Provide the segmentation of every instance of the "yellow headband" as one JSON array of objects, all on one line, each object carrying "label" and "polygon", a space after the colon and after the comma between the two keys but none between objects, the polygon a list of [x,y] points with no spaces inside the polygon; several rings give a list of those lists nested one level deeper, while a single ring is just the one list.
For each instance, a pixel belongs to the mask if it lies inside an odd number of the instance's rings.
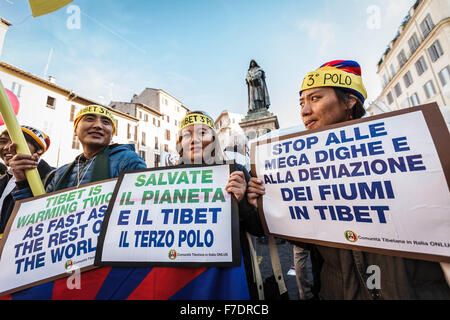
[{"label": "yellow headband", "polygon": [[367,97],[367,93],[362,81],[361,77],[351,73],[332,67],[325,67],[309,73],[304,78],[300,92],[309,89],[323,87],[339,87],[348,89],[353,90],[360,94],[365,100]]},{"label": "yellow headband", "polygon": [[88,114],[95,114],[99,115],[104,116],[111,120],[113,129],[113,135],[116,131],[115,119],[109,110],[101,106],[95,105],[90,105],[80,110],[75,119],[74,124],[74,129],[75,131],[78,124],[82,117]]},{"label": "yellow headband", "polygon": [[179,130],[183,130],[182,129],[191,125],[200,124],[206,125],[214,131],[215,131],[214,121],[208,116],[201,114],[197,113],[193,113],[185,116],[181,121],[180,127]]}]

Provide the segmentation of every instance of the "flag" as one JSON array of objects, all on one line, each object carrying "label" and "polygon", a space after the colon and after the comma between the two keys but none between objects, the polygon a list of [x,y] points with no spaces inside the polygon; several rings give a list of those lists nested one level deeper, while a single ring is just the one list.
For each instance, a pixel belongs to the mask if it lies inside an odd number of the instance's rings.
[{"label": "flag", "polygon": [[56,11],[65,6],[73,1],[74,0],[29,0],[29,2],[32,12],[33,17],[36,17],[40,16]]},{"label": "flag", "polygon": [[102,267],[81,274],[81,289],[69,289],[67,285],[67,278],[49,282],[9,295],[0,297],[0,300],[250,300],[244,263],[241,255],[241,267],[225,268],[164,268],[160,267],[146,268]]}]

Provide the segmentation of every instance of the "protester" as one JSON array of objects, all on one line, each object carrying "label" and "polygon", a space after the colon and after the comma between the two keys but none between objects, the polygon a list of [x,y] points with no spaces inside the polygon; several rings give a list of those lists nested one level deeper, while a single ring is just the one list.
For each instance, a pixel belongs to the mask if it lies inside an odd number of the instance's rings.
[{"label": "protester", "polygon": [[[218,137],[216,135],[213,119],[205,113],[201,111],[189,112],[181,122],[179,136],[177,143],[177,147],[180,157],[180,164],[221,164],[225,163],[225,156],[222,151]],[[249,204],[246,197],[247,183],[250,179],[250,174],[242,165],[236,164],[237,171],[231,173],[228,183],[226,187],[226,191],[233,194],[238,202],[239,209],[240,233],[240,240],[244,265],[237,268],[214,268],[225,274],[228,273],[233,273],[232,279],[247,279],[249,293],[251,299],[258,299],[258,294],[251,261],[249,244],[246,235],[246,231],[255,236],[262,236],[264,233],[256,207]],[[245,299],[247,294],[244,291],[240,296],[236,296],[237,299]],[[235,283],[237,289],[243,284]]]},{"label": "protester", "polygon": [[[73,162],[57,169],[48,176],[45,185],[47,193],[85,184],[118,177],[122,171],[130,170],[145,169],[146,165],[143,159],[137,155],[133,145],[126,145],[110,144],[116,129],[113,115],[103,106],[91,105],[81,110],[77,115],[74,122],[74,130],[83,148],[83,153],[75,158]],[[43,284],[15,294],[14,299],[88,299],[95,298],[95,294],[102,285],[111,268],[99,268],[82,274],[82,290],[67,290],[65,279]],[[16,154],[10,161],[12,171],[16,179],[18,190],[13,193],[15,200],[30,198],[32,194],[25,176],[24,170],[36,168],[38,164],[36,155]],[[128,276],[132,277],[135,272],[140,272],[139,268],[125,268],[118,273],[123,272],[127,275],[119,280],[125,281]],[[110,293],[106,291],[105,300],[115,293],[113,287]],[[116,285],[120,285],[120,281],[113,281]],[[111,273],[116,271],[111,269]]]},{"label": "protester", "polygon": [[[34,154],[37,159],[39,159],[37,169],[42,180],[54,169],[47,162],[40,158],[48,149],[50,145],[50,140],[48,136],[40,130],[27,126],[22,126],[21,128],[31,154]],[[12,193],[16,186],[16,180],[11,171],[8,170],[4,175],[0,177],[0,234],[3,234],[15,204]],[[7,130],[4,130],[0,136],[0,157],[8,168],[9,165],[13,156],[10,151],[10,147],[12,143],[11,139]]]},{"label": "protester", "polygon": [[[83,153],[75,158],[73,162],[65,165],[57,169],[53,175],[46,182],[46,189],[47,193],[71,187],[78,186],[92,182],[105,180],[118,177],[122,171],[146,168],[146,165],[143,159],[137,155],[133,145],[121,145],[115,144],[111,145],[112,137],[116,130],[113,115],[105,108],[100,106],[92,105],[81,110],[77,115],[74,122],[74,130],[83,148]],[[36,159],[32,156],[17,154],[13,159],[14,163],[13,172],[16,177],[19,190],[15,193],[15,197],[22,198],[31,196],[30,190],[23,169],[34,168],[37,164]]]},{"label": "protester", "polygon": [[[450,299],[450,291],[439,263],[383,255],[352,250],[347,250],[316,245],[298,244],[303,248],[311,250],[315,279],[316,289],[320,291],[319,295],[321,299],[445,299]],[[353,61],[338,60],[326,63],[317,70],[308,74],[304,79],[300,93],[301,116],[307,130],[318,129],[330,125],[361,118],[365,113],[363,104],[367,94],[362,82],[360,65]],[[257,199],[264,194],[264,187],[261,180],[252,177],[248,189],[248,199],[251,204],[257,205]],[[379,288],[369,289],[367,285],[367,279],[373,274],[366,272],[371,265],[378,266],[381,271]],[[352,79],[348,81],[331,81],[334,79]],[[325,74],[332,76],[326,79]]]},{"label": "protester", "polygon": [[[247,263],[248,251],[243,244],[242,251],[244,256],[241,267],[231,268],[147,268],[102,267],[81,274],[81,288],[72,290],[67,289],[66,278],[47,283],[13,294],[11,299],[95,299],[99,300],[108,299],[196,299],[247,299],[256,295],[250,294],[246,279],[254,280],[250,268]],[[146,164],[129,147],[109,145],[114,128],[114,121],[105,108],[91,106],[78,114],[74,125],[84,151],[73,163],[58,169],[47,184],[47,190],[57,190],[118,176],[120,171],[144,168]],[[190,125],[182,125],[179,149],[183,164],[195,162],[207,164],[217,163],[223,159],[220,147],[214,148],[218,141],[215,136],[212,119],[208,118],[210,122],[207,128],[201,128],[199,133]],[[232,173],[226,187],[227,191],[234,194],[239,203],[241,232],[248,231],[262,232],[262,228],[255,208],[249,205],[246,199],[246,180],[250,178],[245,170]],[[18,198],[31,195],[23,176],[23,169],[36,165],[30,156],[16,155],[14,171],[17,179],[22,188],[15,193]],[[256,291],[255,286],[250,284],[251,290]],[[212,157],[202,157],[208,153]],[[188,145],[188,141],[192,141],[192,145]]]}]

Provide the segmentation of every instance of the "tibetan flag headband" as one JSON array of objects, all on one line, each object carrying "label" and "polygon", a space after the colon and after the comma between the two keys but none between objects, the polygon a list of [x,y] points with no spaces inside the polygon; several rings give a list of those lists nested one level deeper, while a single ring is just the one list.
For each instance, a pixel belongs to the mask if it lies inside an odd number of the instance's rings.
[{"label": "tibetan flag headband", "polygon": [[76,130],[78,124],[82,117],[89,114],[94,114],[104,116],[111,120],[113,129],[113,135],[116,131],[116,128],[115,121],[113,116],[109,110],[101,106],[97,105],[90,105],[80,110],[75,119],[74,124],[74,130]]},{"label": "tibetan flag headband", "polygon": [[197,124],[201,124],[206,125],[214,131],[215,131],[215,127],[213,119],[209,116],[203,113],[197,112],[193,112],[188,114],[181,120],[179,131],[180,130],[189,126]]},{"label": "tibetan flag headband", "polygon": [[300,96],[304,90],[322,87],[336,87],[345,89],[356,95],[363,103],[367,97],[367,92],[363,84],[361,74],[361,67],[357,62],[349,60],[335,60],[325,64],[315,71],[308,73],[304,78],[300,92]]}]

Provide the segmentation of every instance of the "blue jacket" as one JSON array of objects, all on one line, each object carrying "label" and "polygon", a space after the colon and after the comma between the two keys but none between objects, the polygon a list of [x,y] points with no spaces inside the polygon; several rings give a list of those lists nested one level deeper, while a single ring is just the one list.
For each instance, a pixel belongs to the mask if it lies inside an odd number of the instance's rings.
[{"label": "blue jacket", "polygon": [[[144,161],[135,151],[134,145],[111,145],[110,148],[111,148],[109,156],[109,170],[110,178],[117,178],[122,171],[127,171],[145,169],[146,165]],[[79,175],[80,177],[79,185],[87,184],[90,183],[92,173],[93,165],[89,165],[88,161],[84,168],[89,167],[83,170],[83,166],[79,166],[75,165],[70,175],[67,188],[72,187],[77,185],[78,177]],[[45,182],[45,188],[47,193],[53,192],[59,180],[60,180],[67,169],[72,164],[66,164],[50,173]],[[30,187],[22,188],[12,193],[15,200],[19,200],[29,198],[33,196]],[[82,168],[81,172],[79,174],[79,168]]]}]

